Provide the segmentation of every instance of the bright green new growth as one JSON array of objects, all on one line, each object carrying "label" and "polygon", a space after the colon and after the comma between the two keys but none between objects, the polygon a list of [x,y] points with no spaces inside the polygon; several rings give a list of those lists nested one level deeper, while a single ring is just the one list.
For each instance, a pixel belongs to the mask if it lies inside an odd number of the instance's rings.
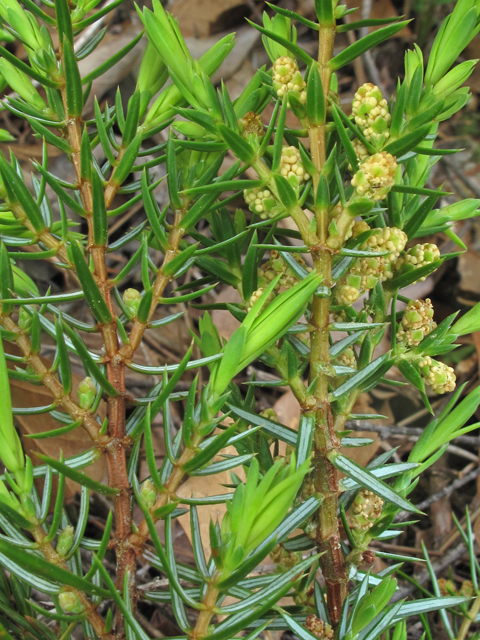
[{"label": "bright green new growth", "polygon": [[[88,2],[0,0],[0,15],[8,37],[20,39],[28,53],[24,62],[0,46],[1,85],[13,91],[3,102],[13,117],[24,120],[43,144],[43,157],[29,178],[14,154],[0,156],[0,457],[6,469],[0,481],[0,635],[5,638],[54,639],[147,640],[140,615],[152,604],[169,603],[181,640],[255,639],[262,631],[290,629],[301,640],[346,640],[407,639],[406,620],[418,615],[429,639],[428,612],[439,611],[448,637],[455,638],[447,607],[466,634],[480,607],[479,571],[469,517],[463,538],[470,555],[475,602],[467,612],[465,596],[442,595],[426,552],[434,595],[392,602],[397,582],[390,567],[378,577],[362,570],[372,561],[371,541],[398,536],[394,519],[403,510],[421,515],[413,492],[418,478],[444,453],[450,441],[479,427],[471,421],[480,401],[479,389],[456,388],[455,371],[443,361],[461,336],[480,330],[480,306],[438,322],[431,300],[404,299],[403,289],[428,277],[448,259],[430,239],[444,233],[463,250],[452,225],[478,215],[480,200],[469,199],[436,208],[445,191],[426,187],[433,166],[447,150],[434,147],[440,123],[458,112],[470,99],[466,83],[477,61],[456,59],[480,29],[480,4],[474,0],[460,0],[438,30],[427,64],[418,45],[405,53],[405,76],[390,103],[373,82],[355,88],[351,116],[344,113],[338,92],[340,71],[364,53],[398,33],[408,22],[394,19],[368,20],[375,29],[336,54],[335,34],[366,26],[351,21],[349,9],[333,0],[314,0],[317,22],[268,2],[259,30],[270,62],[256,72],[235,101],[223,82],[216,87],[211,79],[235,46],[233,34],[222,38],[197,61],[191,56],[175,19],[156,0],[139,14],[146,31],[83,78],[78,61],[94,53],[106,33],[99,22],[122,1],[100,8],[98,0]],[[372,419],[355,413],[356,398],[385,380],[393,366],[417,390],[428,411],[433,394],[450,394],[441,414],[432,418],[405,461],[393,462],[393,450],[381,454],[365,468],[343,453],[371,442],[352,433],[350,419]],[[60,460],[41,454],[37,467],[25,456],[12,416],[20,411],[30,419],[46,413],[56,426],[30,440],[63,437],[83,428],[91,444],[88,450]],[[187,323],[194,340],[179,364],[138,364],[144,338],[185,315],[165,310],[179,303],[200,310],[198,325]],[[142,36],[148,40],[134,91],[101,106],[95,95],[93,114],[85,112],[91,85],[136,46]],[[280,423],[271,407],[257,414],[256,395],[268,386],[288,387],[298,401],[301,415],[298,431]],[[52,404],[25,410],[11,408],[10,378],[45,386]],[[26,272],[37,259],[69,272],[70,291],[42,290]],[[189,512],[194,566],[186,566],[177,558],[171,521]],[[110,502],[111,510],[98,540],[86,535],[91,491]],[[139,589],[136,569],[147,564],[167,578],[169,591]],[[220,495],[197,496],[195,478],[228,473],[230,480]],[[297,22],[319,36],[319,56],[315,60],[297,44]],[[197,507],[226,504],[226,516],[210,523],[208,547]],[[229,312],[240,325],[226,341],[209,311]],[[81,487],[77,518],[63,505],[67,478]],[[51,147],[72,165],[71,179],[55,177],[49,155]],[[233,292],[237,303],[211,303],[208,293],[220,284]],[[156,200],[157,170],[163,163],[168,201],[162,210]],[[107,461],[108,479],[105,484],[89,476],[89,467],[102,456]],[[112,242],[108,230],[142,203],[118,239]],[[274,568],[257,576],[256,567],[269,555]],[[64,304],[83,304],[83,316],[72,317]],[[85,370],[76,386],[71,359]],[[193,497],[178,490],[185,479],[191,479]],[[52,361],[45,359],[47,340],[57,348]],[[145,376],[140,398],[132,374]],[[165,454],[160,461],[156,445],[161,430]],[[76,36],[93,29],[80,51]],[[405,557],[392,552],[390,560],[404,563]],[[119,267],[118,255],[125,250],[128,260]],[[152,137],[169,129],[163,143]],[[57,50],[49,32],[58,31]],[[294,606],[278,604],[287,595]],[[0,141],[12,139],[0,130]]]},{"label": "bright green new growth", "polygon": [[0,408],[0,430],[2,446],[1,458],[6,468],[12,473],[22,490],[25,488],[25,481],[24,477],[25,461],[21,442],[13,423],[12,407],[9,390],[8,371],[3,346],[3,342],[0,338],[0,388],[3,390],[2,395],[2,402]]},{"label": "bright green new growth", "polygon": [[302,466],[295,470],[295,456],[292,456],[289,465],[285,466],[278,462],[273,465],[259,482],[259,466],[256,458],[251,463],[245,484],[240,484],[235,491],[232,500],[227,502],[228,511],[222,522],[221,538],[225,556],[220,563],[221,578],[226,578],[241,565],[250,552],[263,543],[282,521],[287,513],[309,468],[309,461],[304,462]]}]

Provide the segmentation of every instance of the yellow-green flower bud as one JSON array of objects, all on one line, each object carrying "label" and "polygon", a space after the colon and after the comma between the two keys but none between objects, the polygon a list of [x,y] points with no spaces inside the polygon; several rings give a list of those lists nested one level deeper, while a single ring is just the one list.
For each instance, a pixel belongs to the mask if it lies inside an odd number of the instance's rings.
[{"label": "yellow-green flower bud", "polygon": [[273,81],[273,86],[279,98],[283,99],[288,92],[293,91],[297,93],[299,98],[302,103],[306,102],[305,82],[298,68],[296,61],[287,56],[282,56],[275,61],[272,71]]},{"label": "yellow-green flower bud", "polygon": [[4,58],[0,58],[0,72],[13,90],[31,106],[42,112],[47,109],[47,106],[37,90],[33,85],[29,77]]},{"label": "yellow-green flower bud", "polygon": [[368,223],[363,220],[361,220],[354,223],[352,231],[352,237],[355,238],[362,234],[363,233],[370,230],[371,228],[368,224]]},{"label": "yellow-green flower bud", "polygon": [[62,558],[67,556],[72,546],[73,542],[74,534],[74,529],[72,525],[67,525],[60,534],[58,538],[56,550],[57,552]]},{"label": "yellow-green flower bud", "polygon": [[357,364],[353,348],[349,347],[338,356],[336,360],[339,365],[346,366],[352,368],[356,368]]},{"label": "yellow-green flower bud", "polygon": [[259,415],[262,417],[264,417],[269,420],[278,421],[278,417],[277,414],[274,409],[270,407],[261,411]]},{"label": "yellow-green flower bud", "polygon": [[360,291],[356,288],[349,285],[345,285],[341,287],[336,296],[339,304],[343,304],[350,305],[354,303],[360,296]]},{"label": "yellow-green flower bud", "polygon": [[385,272],[385,259],[381,256],[364,258],[362,258],[356,261],[356,262],[350,270],[350,275],[356,278],[360,277],[360,282],[357,288],[362,291],[366,291],[375,287],[378,280],[383,280],[383,276]]},{"label": "yellow-green flower bud", "polygon": [[466,597],[472,597],[477,594],[476,593],[475,588],[472,581],[470,580],[466,580],[462,582],[459,592],[459,595]]},{"label": "yellow-green flower bud", "polygon": [[409,347],[417,346],[423,339],[427,335],[436,328],[436,324],[433,320],[433,306],[430,299],[424,300],[413,300],[409,302],[406,308],[400,325],[397,332],[397,342]]},{"label": "yellow-green flower bud", "polygon": [[[389,256],[376,256],[372,253],[372,257],[361,258],[351,267],[346,283],[363,291],[374,288],[378,280],[383,282],[393,276],[392,264],[404,249],[408,239],[406,234],[401,230],[394,227],[388,227],[374,229],[372,235],[362,244],[360,248],[381,252],[390,251]],[[369,225],[362,220],[354,224],[352,232],[354,238],[371,229]]]},{"label": "yellow-green flower bud", "polygon": [[92,406],[95,400],[96,394],[96,388],[94,383],[92,379],[87,376],[80,384],[78,390],[79,400],[79,404],[81,408],[85,410],[89,410]]},{"label": "yellow-green flower bud", "polygon": [[302,485],[301,492],[301,496],[305,501],[309,497],[316,494],[316,491],[314,483],[314,478],[312,473],[308,473],[305,477]]},{"label": "yellow-green flower bud", "polygon": [[332,640],[334,636],[334,631],[330,624],[324,622],[314,614],[312,614],[306,617],[305,624],[306,629],[313,635],[320,640]]},{"label": "yellow-green flower bud", "polygon": [[283,146],[279,171],[281,175],[287,178],[292,186],[297,189],[302,183],[310,179],[310,175],[305,171],[299,150],[294,146]]},{"label": "yellow-green flower bud", "polygon": [[30,314],[22,307],[20,307],[18,321],[18,327],[25,333],[29,334],[32,322],[32,318]]},{"label": "yellow-green flower bud", "polygon": [[[455,584],[452,580],[443,578],[438,578],[438,585],[439,591],[441,596],[453,595],[457,593],[457,589]],[[461,595],[466,595],[465,593]],[[470,596],[472,595],[474,594],[470,594]]]},{"label": "yellow-green flower bud", "polygon": [[366,83],[357,90],[352,105],[352,112],[355,118],[355,122],[362,130],[367,140],[373,144],[379,145],[383,145],[390,135],[388,129],[391,119],[388,108],[388,104],[379,88],[371,83]]},{"label": "yellow-green flower bud", "polygon": [[249,206],[250,211],[259,215],[261,219],[273,218],[281,211],[281,207],[280,207],[270,191],[268,189],[261,187],[249,189],[244,190],[244,196],[246,204]]},{"label": "yellow-green flower bud", "polygon": [[[367,158],[370,154],[364,144],[357,139],[354,139],[352,142],[356,155],[359,161],[359,163],[363,163]],[[349,163],[348,168],[352,172],[352,167]]]},{"label": "yellow-green flower bud", "polygon": [[352,520],[352,529],[356,529],[362,531],[368,531],[380,517],[382,513],[383,499],[378,496],[371,491],[366,489],[361,489],[358,493],[354,501],[352,508],[353,515]]},{"label": "yellow-green flower bud", "polygon": [[282,546],[284,545],[278,544],[273,550],[270,555],[273,562],[277,565],[277,569],[282,573],[287,571],[295,566],[300,562],[301,558],[301,554],[297,552],[289,552]]},{"label": "yellow-green flower bud", "polygon": [[141,299],[141,295],[139,291],[133,288],[127,288],[123,294],[123,302],[128,312],[132,317],[136,317],[140,305]]},{"label": "yellow-green flower bud", "polygon": [[[269,260],[258,269],[258,280],[259,286],[264,288],[281,273],[281,277],[273,289],[278,292],[281,287],[290,288],[298,281],[298,278],[292,270],[286,264],[280,256],[278,251],[272,250]],[[310,273],[311,268],[306,266],[304,261],[300,254],[293,254],[294,260]]]},{"label": "yellow-green flower bud", "polygon": [[149,509],[155,504],[157,497],[157,491],[151,480],[147,479],[142,484],[140,493],[144,506]]},{"label": "yellow-green flower bud", "polygon": [[[248,302],[247,307],[247,311],[250,311],[253,307],[254,305],[261,296],[263,294],[264,290],[263,288],[259,288],[253,293]],[[268,305],[274,298],[275,294],[272,292],[268,297],[264,304],[264,306]]]},{"label": "yellow-green flower bud", "polygon": [[383,199],[387,194],[395,183],[395,175],[397,164],[395,157],[384,151],[369,157],[360,167],[354,176],[351,183],[355,190],[358,196],[365,197],[377,201]]},{"label": "yellow-green flower bud", "polygon": [[[404,255],[396,261],[395,268],[397,271],[403,268],[408,269],[414,268],[417,269],[421,267],[432,263],[440,258],[440,252],[437,246],[431,243],[425,243],[416,245],[408,250]],[[419,282],[425,280],[425,277],[418,279]]]},{"label": "yellow-green flower bud", "polygon": [[75,592],[69,591],[65,591],[59,594],[59,602],[60,606],[64,612],[69,613],[78,614],[82,613],[85,609],[85,605],[81,601],[79,597]]},{"label": "yellow-green flower bud", "polygon": [[405,232],[395,227],[375,228],[372,234],[365,243],[365,247],[371,249],[381,251],[389,251],[390,255],[385,257],[387,261],[394,262],[399,256],[404,249],[408,241],[408,238]]},{"label": "yellow-green flower bud", "polygon": [[263,137],[265,134],[264,126],[260,115],[252,111],[248,111],[238,122],[244,136],[247,140]]},{"label": "yellow-green flower bud", "polygon": [[431,357],[427,356],[420,360],[418,364],[425,384],[426,385],[432,388],[435,393],[440,394],[451,392],[455,389],[456,383],[456,377],[454,371],[454,369],[441,362],[435,361]]}]

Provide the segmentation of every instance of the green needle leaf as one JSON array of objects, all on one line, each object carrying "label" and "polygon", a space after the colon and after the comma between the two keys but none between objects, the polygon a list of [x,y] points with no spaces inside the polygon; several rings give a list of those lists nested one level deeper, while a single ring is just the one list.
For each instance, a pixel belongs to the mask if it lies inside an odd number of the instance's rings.
[{"label": "green needle leaf", "polygon": [[108,380],[102,372],[90,354],[85,344],[76,331],[65,322],[63,324],[65,332],[68,335],[77,354],[81,359],[85,369],[97,382],[105,393],[113,397],[117,396],[118,392]]},{"label": "green needle leaf", "polygon": [[367,51],[396,34],[411,21],[407,20],[379,29],[367,35],[345,49],[331,60],[329,64],[330,68],[335,71],[348,64]]},{"label": "green needle leaf", "polygon": [[42,233],[46,227],[44,220],[39,207],[28,189],[21,178],[8,162],[7,162],[2,154],[0,154],[0,169],[7,192],[11,192],[13,199],[19,202],[23,209],[28,219],[37,233]]},{"label": "green needle leaf", "polygon": [[307,117],[311,125],[321,125],[325,120],[325,100],[323,87],[317,62],[311,67],[308,79],[307,90],[306,107]]},{"label": "green needle leaf", "polygon": [[33,576],[37,576],[54,581],[61,585],[67,585],[87,594],[99,596],[103,598],[109,597],[109,592],[104,589],[85,580],[79,576],[52,563],[37,555],[17,547],[3,539],[0,539],[0,552],[12,560],[21,567],[29,571]]},{"label": "green needle leaf", "polygon": [[228,128],[226,125],[218,124],[217,126],[220,134],[236,156],[246,164],[250,164],[253,160],[255,156],[255,151],[243,137],[238,133]]},{"label": "green needle leaf", "polygon": [[55,326],[57,346],[59,357],[59,364],[64,395],[66,395],[70,393],[72,389],[72,372],[64,337],[63,326],[60,315],[60,318],[55,318]]},{"label": "green needle leaf", "polygon": [[65,40],[63,44],[64,52],[65,75],[66,81],[66,91],[68,115],[71,117],[79,117],[82,113],[84,103],[82,85],[78,64],[76,60],[72,45],[69,40]]},{"label": "green needle leaf", "polygon": [[297,58],[309,66],[313,63],[313,59],[305,52],[298,46],[289,40],[277,34],[272,31],[268,30],[253,22],[247,19],[247,22],[265,36],[273,40],[284,47]]},{"label": "green needle leaf", "polygon": [[43,454],[37,453],[38,457],[44,462],[55,470],[86,488],[104,495],[113,496],[118,494],[120,490],[100,483],[94,480],[88,476],[57,460]]},{"label": "green needle leaf", "polygon": [[108,233],[108,221],[103,186],[97,172],[93,170],[91,178],[92,182],[93,218],[93,233],[95,246],[100,247],[107,245]]},{"label": "green needle leaf", "polygon": [[418,513],[422,513],[407,500],[401,496],[387,484],[372,474],[369,470],[362,467],[353,461],[336,452],[332,452],[328,457],[334,466],[363,487],[375,493],[399,508],[409,512]]},{"label": "green needle leaf", "polygon": [[[23,62],[8,50],[1,46],[0,47],[0,55],[6,59],[18,69],[36,81],[42,86],[50,87],[56,89],[61,87],[61,84],[38,72]],[[109,10],[111,10],[111,6],[110,4]]]},{"label": "green needle leaf", "polygon": [[81,247],[77,240],[72,238],[71,245],[72,256],[76,271],[88,304],[96,320],[101,324],[108,324],[112,322],[112,316],[108,307],[84,258]]},{"label": "green needle leaf", "polygon": [[62,43],[64,47],[68,43],[72,45],[73,43],[73,35],[72,24],[70,14],[70,8],[67,0],[55,0],[55,14],[60,43]]}]

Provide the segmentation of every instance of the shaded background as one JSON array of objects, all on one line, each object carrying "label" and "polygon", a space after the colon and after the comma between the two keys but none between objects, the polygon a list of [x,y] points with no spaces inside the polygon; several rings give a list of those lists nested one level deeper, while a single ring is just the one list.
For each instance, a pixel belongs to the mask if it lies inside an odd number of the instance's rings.
[{"label": "shaded background", "polygon": [[[421,541],[426,543],[439,578],[450,579],[449,590],[467,590],[468,559],[452,519],[452,512],[463,522],[465,506],[469,506],[475,531],[480,535],[480,507],[479,432],[475,431],[451,443],[445,456],[426,473],[411,500],[428,514],[417,523],[406,527],[403,534],[388,543],[375,542],[376,547],[421,557]],[[361,6],[351,19],[405,16],[415,20],[392,38],[339,72],[339,91],[344,110],[348,114],[356,87],[368,81],[378,85],[388,100],[394,94],[398,76],[402,77],[404,52],[416,42],[427,56],[439,23],[451,11],[454,3],[437,0],[381,0],[358,2],[347,0],[348,7]],[[221,76],[234,100],[259,66],[270,64],[258,33],[245,22],[245,18],[260,22],[265,5],[261,0],[175,0],[165,5],[177,18],[193,57],[199,58],[217,39],[234,30],[237,35],[236,47],[214,78],[217,83]],[[470,77],[471,99],[464,110],[440,126],[438,147],[463,149],[458,154],[445,156],[432,168],[428,187],[453,192],[436,206],[444,206],[461,198],[480,198],[479,96],[480,68]],[[380,413],[383,417],[367,427],[374,444],[348,454],[364,465],[376,454],[396,446],[396,461],[403,460],[429,418],[416,391],[409,386],[380,385],[373,391],[360,397],[355,413]],[[437,323],[454,311],[467,309],[480,300],[480,257],[479,218],[457,224],[454,230],[469,248],[422,283],[411,286],[405,296],[432,299]],[[183,319],[167,326],[149,331],[139,352],[139,362],[152,365],[177,363],[188,348],[190,329],[195,329],[200,312],[182,305],[162,307],[158,317],[180,310],[185,312]],[[142,30],[133,3],[129,1],[80,36],[85,42],[105,25],[108,32],[94,55],[81,62],[81,71],[84,76],[123,47]],[[125,105],[135,89],[136,77],[146,42],[144,38],[126,58],[94,83],[83,118],[93,117],[93,96],[103,103],[113,104],[118,85]],[[25,169],[26,180],[31,159],[42,160],[42,142],[33,135],[28,123],[18,120],[6,110],[0,112],[0,125],[12,133],[17,142],[0,147],[6,153],[10,145]],[[478,356],[480,352],[480,333],[463,339],[463,345],[444,360],[456,369],[458,385],[468,380],[467,391],[478,384]],[[299,417],[297,402],[285,387],[257,390],[258,409],[274,409],[280,422],[297,428]],[[51,286],[53,292],[66,292],[76,287],[65,272],[46,262],[22,262],[18,264],[34,278],[43,294]],[[165,604],[140,605],[139,617],[152,638],[179,634],[171,609]],[[34,459],[36,447],[56,458],[61,448],[66,457],[90,446],[78,429],[75,434],[35,443],[24,438],[24,445]],[[48,391],[12,379],[13,406],[37,406],[49,404]],[[180,489],[180,495],[222,493],[229,479],[225,474],[187,480]],[[86,535],[100,538],[110,506],[102,496],[93,496]],[[121,217],[111,220],[109,234],[113,242],[146,217],[140,202]],[[176,550],[180,561],[194,562],[189,541],[189,522],[180,518],[176,526]],[[54,428],[49,414],[16,418],[22,434]],[[75,172],[56,148],[50,147],[51,172],[73,183]],[[129,372],[129,390],[133,397],[144,396],[156,380]],[[136,247],[110,252],[108,266],[112,278],[122,269]],[[314,19],[314,0],[281,0],[277,4]],[[318,34],[298,24],[298,43],[315,57]],[[214,311],[214,317],[223,336],[228,338],[238,324],[227,312]],[[159,575],[146,565],[140,569],[140,583],[161,589],[167,586]],[[220,286],[202,298],[204,302],[235,301],[231,291]],[[223,505],[199,509],[202,529],[208,527],[209,518],[223,515]],[[153,430],[159,466],[164,454],[161,419],[159,415]],[[426,572],[419,564],[405,567],[405,572],[430,589]],[[82,302],[65,305],[63,310],[80,319],[86,319],[88,310]],[[445,235],[424,240],[436,243],[443,254],[457,250]],[[353,31],[337,36],[336,52],[364,34]],[[78,505],[74,484],[69,485],[69,514],[75,522]],[[480,58],[480,41],[478,37],[467,47],[465,58]],[[140,287],[140,266],[131,272],[125,287]],[[169,200],[163,182],[154,193],[161,207]],[[172,402],[172,418],[177,425],[182,422],[181,404]],[[55,348],[45,335],[44,356],[53,358]],[[8,43],[8,48],[21,58],[25,53],[20,43]],[[88,471],[100,480],[106,472],[101,463]],[[433,408],[439,412],[447,400],[439,396],[432,397]],[[411,637],[420,637],[422,629],[413,621],[408,629]],[[272,379],[271,373],[260,366],[256,371],[257,379]],[[92,350],[101,346],[93,333],[85,337]],[[153,145],[167,139],[165,130],[147,143]],[[412,593],[414,588],[405,580],[400,594]],[[77,383],[84,374],[80,362],[76,362]],[[231,206],[232,212],[239,206],[247,210],[241,198]],[[197,279],[203,274],[195,268],[187,277]],[[375,571],[385,567],[385,560],[376,559]],[[104,162],[100,145],[95,152],[98,162]],[[149,476],[143,456],[141,478]],[[271,640],[277,640],[281,632],[266,632]],[[118,207],[127,197],[120,194],[115,201]],[[298,123],[289,111],[290,127]],[[252,374],[251,367],[238,383]],[[271,112],[267,109],[264,116],[266,122]],[[160,262],[160,253],[152,258]],[[165,170],[159,167],[157,177]]]}]

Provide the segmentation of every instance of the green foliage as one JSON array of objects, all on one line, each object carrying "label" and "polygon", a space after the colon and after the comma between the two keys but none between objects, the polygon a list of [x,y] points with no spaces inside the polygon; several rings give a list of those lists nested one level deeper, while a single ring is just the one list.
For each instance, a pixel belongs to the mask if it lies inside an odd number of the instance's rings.
[{"label": "green foliage", "polygon": [[[435,209],[444,191],[426,188],[432,166],[448,151],[434,148],[439,124],[460,110],[470,97],[466,83],[477,61],[454,62],[479,30],[479,2],[460,0],[439,29],[426,66],[419,46],[406,52],[404,77],[390,106],[374,84],[358,87],[350,117],[341,109],[335,72],[403,29],[407,20],[343,20],[351,11],[331,0],[315,0],[316,23],[274,4],[258,29],[272,65],[258,70],[235,101],[222,83],[217,89],[210,80],[234,47],[234,36],[225,36],[197,61],[192,57],[175,20],[157,0],[140,14],[146,31],[82,78],[78,62],[94,53],[106,30],[102,28],[75,52],[75,38],[120,5],[44,0],[45,10],[31,0],[0,0],[0,14],[8,36],[22,40],[29,60],[24,62],[0,46],[0,73],[14,93],[5,99],[6,109],[28,123],[43,143],[43,158],[28,181],[15,155],[0,156],[0,457],[6,469],[0,481],[0,637],[42,640],[73,637],[81,626],[85,638],[147,640],[136,612],[139,599],[168,602],[184,640],[256,637],[264,630],[291,630],[302,640],[331,637],[332,626],[338,640],[406,639],[406,619],[417,615],[431,638],[426,613],[438,611],[450,639],[455,637],[457,618],[468,621],[467,597],[442,596],[427,554],[434,594],[408,602],[395,601],[397,564],[373,576],[360,568],[371,541],[397,536],[393,518],[402,510],[420,514],[411,495],[419,476],[440,457],[451,440],[479,426],[471,420],[480,403],[479,390],[455,389],[455,372],[440,359],[455,348],[458,337],[480,330],[479,305],[458,319],[453,316],[436,325],[429,301],[409,300],[405,311],[396,309],[403,288],[426,277],[455,255],[442,255],[426,236],[444,232],[462,246],[449,227],[477,215],[480,201],[468,199]],[[371,440],[350,435],[347,419],[368,420],[373,416],[352,414],[359,394],[381,383],[394,365],[431,411],[431,394],[452,394],[412,448],[407,462],[391,462],[392,451],[380,455],[364,469],[339,449],[367,446]],[[185,304],[202,311],[180,364],[151,366],[135,360],[147,332],[180,320],[183,313],[157,314],[161,305]],[[38,467],[25,454],[12,417],[21,410],[31,416],[47,413],[59,426],[30,436],[34,439],[57,438],[83,428],[91,440],[91,449],[67,459],[41,455]],[[113,105],[95,103],[91,121],[83,118],[90,85],[128,54],[144,36],[148,40],[134,93],[125,105],[119,90]],[[280,423],[272,412],[255,412],[255,387],[288,385],[302,408],[299,431]],[[62,294],[43,290],[22,270],[22,260],[44,260],[68,271],[74,290]],[[52,397],[50,405],[23,410],[11,407],[9,379],[44,385]],[[227,472],[232,480],[221,495],[181,497],[177,491],[182,480]],[[113,504],[101,541],[86,537],[90,491]],[[172,522],[189,512],[195,567],[184,565],[175,555]],[[153,592],[136,588],[137,557],[168,577],[169,591]],[[110,222],[142,203],[144,219],[112,243]],[[298,45],[295,21],[321,35],[319,63]],[[71,183],[52,174],[47,142],[71,161],[76,179]],[[241,324],[228,340],[222,340],[208,310],[227,310]],[[210,523],[209,540],[204,541],[197,506],[226,504],[226,516]],[[371,26],[380,27],[333,56],[335,33]],[[63,504],[66,478],[81,486],[78,520],[72,523]],[[469,518],[466,534],[459,528],[469,552],[474,593],[479,599],[479,570]],[[238,376],[257,361],[274,373],[273,383],[254,379],[238,386]],[[236,291],[238,303],[212,303],[206,294],[221,283]],[[161,211],[155,196],[157,166],[165,164],[167,204]],[[91,479],[87,468],[101,457],[108,459],[108,483]],[[129,259],[111,279],[110,254],[128,247]],[[166,454],[160,466],[152,431],[161,420]],[[145,396],[132,398],[130,371],[145,376]],[[61,304],[83,302],[88,322],[68,315]],[[57,344],[53,363],[44,364],[46,336]],[[256,577],[254,570],[270,553],[275,569]],[[169,407],[181,404],[182,422],[174,432]],[[72,358],[85,369],[75,392]],[[297,130],[286,125],[289,108],[300,121]],[[167,141],[155,145],[152,136],[169,127]],[[232,212],[230,207],[243,192],[245,207]],[[140,472],[139,453],[143,445],[148,471]],[[261,114],[272,104],[271,122],[265,128]],[[386,336],[389,348],[379,356],[375,349]],[[294,232],[276,224],[291,216]],[[55,49],[49,32],[57,28],[59,46]],[[278,604],[285,595],[293,597],[293,605]],[[138,289],[130,285],[136,269],[139,274]],[[15,343],[21,355],[10,354],[9,343]],[[406,557],[393,553],[387,557],[402,563]],[[227,153],[236,160],[224,171]],[[33,478],[44,479],[41,494]],[[155,525],[163,520],[162,540]],[[133,522],[134,508],[144,519]],[[444,609],[455,612],[453,625]],[[126,202],[116,207],[119,192]]]}]

